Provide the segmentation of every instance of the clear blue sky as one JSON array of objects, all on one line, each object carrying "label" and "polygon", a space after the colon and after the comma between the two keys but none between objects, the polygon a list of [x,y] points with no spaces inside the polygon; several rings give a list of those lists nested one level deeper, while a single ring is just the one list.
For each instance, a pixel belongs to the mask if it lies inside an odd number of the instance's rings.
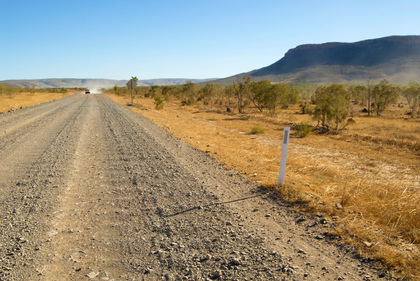
[{"label": "clear blue sky", "polygon": [[45,0],[0,0],[0,80],[14,79],[69,78],[94,78],[127,79],[134,75],[140,79],[163,78],[221,78],[267,66],[282,58],[288,50],[302,44],[332,42],[352,42],[394,35],[420,35],[420,0],[350,0],[346,1],[334,0],[303,1],[263,0],[103,0],[57,0],[53,1]]}]

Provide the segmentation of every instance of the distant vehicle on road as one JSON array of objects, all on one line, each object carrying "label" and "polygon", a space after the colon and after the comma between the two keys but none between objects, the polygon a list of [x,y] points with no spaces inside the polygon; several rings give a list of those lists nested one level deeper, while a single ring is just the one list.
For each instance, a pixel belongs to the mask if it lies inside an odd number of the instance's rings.
[{"label": "distant vehicle on road", "polygon": [[85,89],[85,94],[90,94],[90,89]]}]

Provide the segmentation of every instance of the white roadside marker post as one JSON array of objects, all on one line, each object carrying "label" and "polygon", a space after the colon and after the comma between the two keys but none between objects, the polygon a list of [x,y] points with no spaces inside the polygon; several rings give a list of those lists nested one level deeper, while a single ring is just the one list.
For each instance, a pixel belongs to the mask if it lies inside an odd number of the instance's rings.
[{"label": "white roadside marker post", "polygon": [[286,162],[287,158],[288,147],[290,131],[290,127],[285,127],[284,130],[283,135],[283,139],[281,151],[281,156],[279,173],[278,182],[278,186],[280,186],[284,183],[285,179]]}]

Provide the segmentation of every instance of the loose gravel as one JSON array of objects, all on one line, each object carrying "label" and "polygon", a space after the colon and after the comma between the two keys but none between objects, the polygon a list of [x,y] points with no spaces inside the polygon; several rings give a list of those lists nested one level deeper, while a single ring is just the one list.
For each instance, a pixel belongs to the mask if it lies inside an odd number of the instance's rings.
[{"label": "loose gravel", "polygon": [[308,217],[294,211],[273,192],[260,188],[255,184],[228,170],[210,156],[187,145],[148,120],[102,95],[83,95],[77,94],[56,101],[0,115],[0,280],[393,280],[388,273],[374,266],[371,260],[357,257],[354,249],[342,245],[327,233],[334,227],[334,220],[322,216]]}]

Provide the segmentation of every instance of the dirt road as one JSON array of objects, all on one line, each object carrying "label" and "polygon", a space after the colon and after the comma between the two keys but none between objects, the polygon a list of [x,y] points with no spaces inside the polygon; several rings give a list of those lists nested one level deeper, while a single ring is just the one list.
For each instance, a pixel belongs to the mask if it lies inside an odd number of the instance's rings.
[{"label": "dirt road", "polygon": [[1,115],[0,122],[0,280],[253,280],[390,280],[390,276],[381,270],[375,270],[367,259],[356,259],[354,250],[340,245],[326,233],[334,226],[334,221],[321,215],[312,219],[293,211],[273,193],[266,191],[226,169],[209,156],[188,146],[146,119],[115,103],[105,96],[77,94],[60,100]]}]

